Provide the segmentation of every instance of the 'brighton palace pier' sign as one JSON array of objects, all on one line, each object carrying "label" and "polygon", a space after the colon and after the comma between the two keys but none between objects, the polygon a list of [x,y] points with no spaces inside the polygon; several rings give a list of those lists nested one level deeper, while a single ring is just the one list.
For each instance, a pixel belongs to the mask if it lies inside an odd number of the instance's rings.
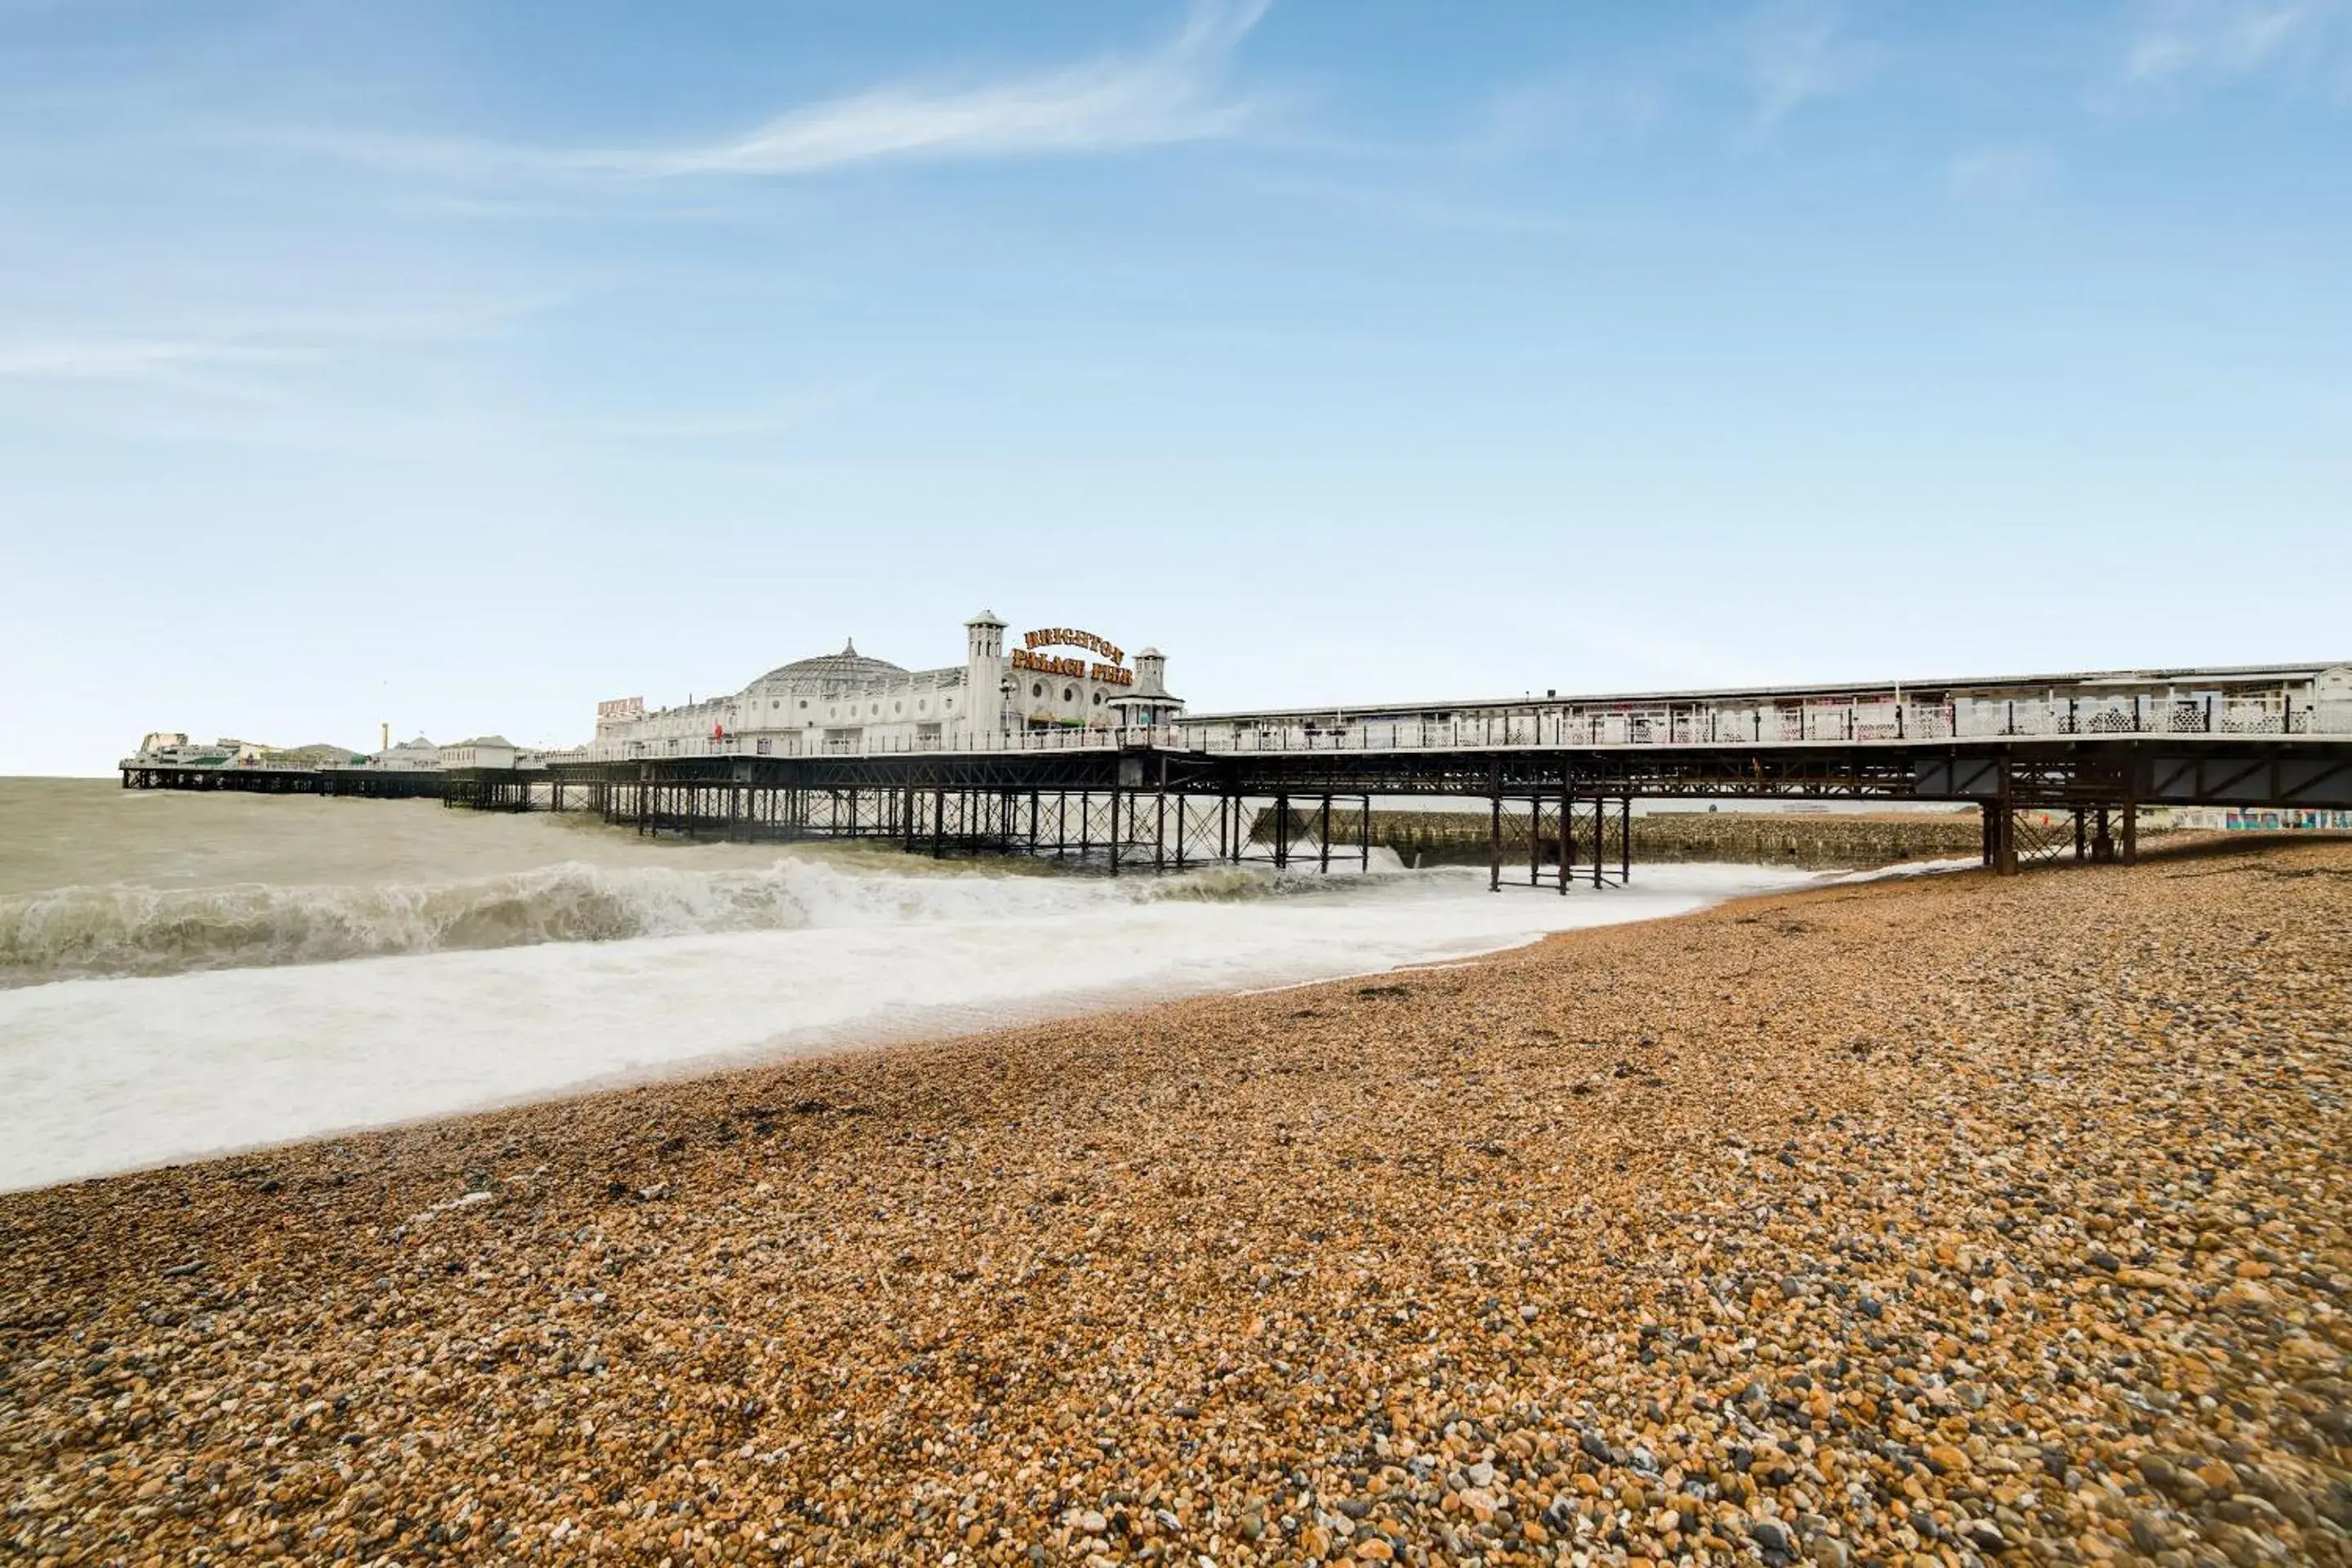
[{"label": "'brighton palace pier' sign", "polygon": [[[1132,685],[1134,674],[1123,665],[1125,654],[1119,647],[1096,634],[1077,629],[1058,627],[1033,630],[1024,635],[1024,646],[1012,651],[1009,661],[1012,668],[1060,676],[1087,679],[1111,685]],[[1048,647],[1077,647],[1097,654],[1109,662],[1089,663],[1084,658],[1056,656],[1037,651]]]}]

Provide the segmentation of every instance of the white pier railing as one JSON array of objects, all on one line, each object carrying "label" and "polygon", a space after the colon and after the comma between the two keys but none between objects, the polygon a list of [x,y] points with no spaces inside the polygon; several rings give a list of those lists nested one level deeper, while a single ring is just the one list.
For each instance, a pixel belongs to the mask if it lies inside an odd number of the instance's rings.
[{"label": "white pier railing", "polygon": [[2217,736],[2254,735],[2352,738],[2352,701],[2300,701],[2275,694],[2250,697],[2208,693],[2188,698],[2109,695],[1938,699],[1924,701],[1889,695],[1763,702],[1753,699],[1606,704],[1538,703],[1522,707],[1474,707],[1465,711],[1297,713],[1220,716],[1181,721],[1181,748],[1215,753],[1311,751],[1368,752],[1468,749],[1906,743],[2034,737]]},{"label": "white pier railing", "polygon": [[[1161,726],[1051,729],[979,733],[950,725],[935,733],[841,734],[814,728],[765,733],[655,736],[518,756],[520,766],[712,758],[848,758],[922,754],[1039,753],[1149,749],[1198,753],[1449,751],[1507,748],[1768,747],[1799,745],[1891,745],[2040,737],[2283,737],[2352,741],[2352,664],[2316,667],[2153,671],[1960,681],[1927,686],[1758,690],[1599,698],[1550,698],[1188,715]],[[161,756],[127,759],[125,765],[189,765]],[[373,758],[357,767],[396,765]],[[285,766],[277,759],[243,767]]]},{"label": "white pier railing", "polygon": [[1903,743],[2037,737],[2218,736],[2257,735],[2352,738],[2352,703],[2270,704],[2209,699],[2172,701],[2020,699],[1916,701],[1895,699],[1787,704],[1694,702],[1630,710],[1555,706],[1442,714],[1237,716],[1181,721],[1173,725],[971,735],[821,739],[817,736],[693,738],[635,744],[626,754],[597,754],[593,760],[620,761],[699,757],[871,757],[924,753],[1026,753],[1148,748],[1221,754],[1239,752],[1433,751],[1506,748],[1591,748]]}]

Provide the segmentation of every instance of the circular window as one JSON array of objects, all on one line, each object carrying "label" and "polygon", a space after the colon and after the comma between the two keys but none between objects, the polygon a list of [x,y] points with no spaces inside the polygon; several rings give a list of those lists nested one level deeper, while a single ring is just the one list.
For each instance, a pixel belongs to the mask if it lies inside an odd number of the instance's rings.
[{"label": "circular window", "polygon": [[877,702],[870,705],[870,712],[874,715],[878,716],[879,710],[879,704]]},{"label": "circular window", "polygon": [[1093,694],[1092,701],[1094,706],[1100,707],[1104,701],[1104,694],[1099,691]]},{"label": "circular window", "polygon": [[1066,687],[1062,689],[1061,700],[1066,703],[1075,700],[1075,690],[1071,688]]},{"label": "circular window", "polygon": [[1045,689],[1041,682],[1034,682],[1032,687],[1032,699],[1042,699]]},{"label": "circular window", "polygon": [[809,705],[807,700],[800,700],[798,705],[801,710],[806,710]]},{"label": "circular window", "polygon": [[893,706],[893,710],[894,714],[900,713],[903,710],[903,702],[894,701]]}]

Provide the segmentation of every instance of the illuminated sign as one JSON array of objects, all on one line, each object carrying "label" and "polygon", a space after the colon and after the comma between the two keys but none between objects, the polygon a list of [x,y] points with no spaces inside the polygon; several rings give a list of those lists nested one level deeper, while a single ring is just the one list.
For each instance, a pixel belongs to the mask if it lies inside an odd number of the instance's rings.
[{"label": "illuminated sign", "polygon": [[642,718],[645,710],[644,698],[639,696],[599,701],[597,711],[599,721],[623,721]]},{"label": "illuminated sign", "polygon": [[[1068,627],[1051,627],[1025,632],[1023,647],[1012,651],[1009,661],[1011,668],[1060,677],[1090,679],[1106,685],[1125,686],[1133,685],[1134,672],[1123,668],[1124,651],[1097,634]],[[1045,653],[1036,650],[1056,647],[1079,648],[1101,655],[1108,663]]]}]

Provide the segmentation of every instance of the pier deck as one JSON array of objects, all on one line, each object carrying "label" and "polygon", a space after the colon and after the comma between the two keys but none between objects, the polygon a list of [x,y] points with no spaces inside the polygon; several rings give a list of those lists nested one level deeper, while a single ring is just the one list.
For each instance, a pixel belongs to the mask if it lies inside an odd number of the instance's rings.
[{"label": "pier deck", "polygon": [[[440,798],[454,808],[588,811],[644,832],[749,838],[853,837],[893,841],[914,852],[1049,854],[1103,861],[1111,871],[1259,858],[1288,866],[1304,837],[1320,867],[1370,859],[1369,841],[1334,846],[1328,827],[1335,805],[1365,815],[1379,799],[1475,799],[1491,811],[1493,881],[1502,882],[1505,804],[1519,813],[1530,864],[1549,867],[1561,891],[1579,878],[1603,886],[1631,875],[1626,823],[1633,799],[1810,800],[1976,805],[1984,862],[2000,871],[2058,858],[2132,860],[2143,807],[2215,805],[2352,814],[2352,668],[2335,666],[2134,672],[1897,686],[1506,700],[1197,716],[1158,729],[988,736],[985,744],[866,752],[830,742],[806,754],[769,754],[770,742],[716,737],[676,756],[553,757],[536,766],[404,773],[367,769],[175,768],[125,762],[124,786]],[[1271,805],[1269,837],[1249,804]]]}]

